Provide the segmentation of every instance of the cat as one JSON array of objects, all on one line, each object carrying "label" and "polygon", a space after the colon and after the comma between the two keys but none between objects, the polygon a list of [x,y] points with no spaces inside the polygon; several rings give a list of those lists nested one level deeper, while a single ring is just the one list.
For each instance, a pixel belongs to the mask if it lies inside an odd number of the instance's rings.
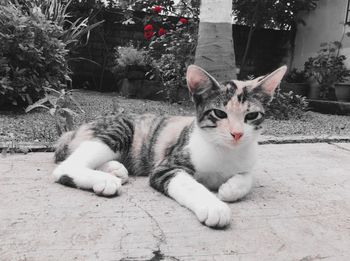
[{"label": "cat", "polygon": [[[202,223],[210,227],[225,227],[231,222],[231,210],[225,202],[234,202],[248,194],[253,185],[253,177],[252,168],[257,158],[256,153],[257,142],[265,112],[264,108],[272,99],[275,90],[287,70],[286,65],[266,76],[247,81],[232,80],[220,83],[206,71],[195,65],[189,65],[186,76],[189,90],[196,107],[196,117],[174,116],[162,117],[149,114],[141,115],[130,115],[122,114],[104,117],[83,125],[75,131],[66,133],[59,139],[55,154],[55,162],[60,163],[53,172],[54,181],[64,185],[91,190],[99,195],[108,196],[118,195],[121,191],[122,186],[128,179],[128,175],[148,175],[150,184],[155,189],[174,199],[181,205],[191,210]],[[211,191],[218,191],[216,195]]]}]

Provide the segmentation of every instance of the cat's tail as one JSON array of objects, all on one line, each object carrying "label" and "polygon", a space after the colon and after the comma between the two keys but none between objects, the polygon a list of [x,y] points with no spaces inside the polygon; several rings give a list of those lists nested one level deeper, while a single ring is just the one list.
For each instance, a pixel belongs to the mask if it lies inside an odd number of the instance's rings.
[{"label": "cat's tail", "polygon": [[73,139],[75,135],[75,131],[70,131],[65,133],[59,138],[59,139],[55,145],[54,162],[57,163],[58,163],[65,160],[69,155],[70,154],[69,145],[70,143]]}]

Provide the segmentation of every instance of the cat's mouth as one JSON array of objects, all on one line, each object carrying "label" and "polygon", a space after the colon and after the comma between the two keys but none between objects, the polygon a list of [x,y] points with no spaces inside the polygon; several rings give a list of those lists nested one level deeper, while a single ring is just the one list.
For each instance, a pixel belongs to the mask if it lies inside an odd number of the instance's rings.
[{"label": "cat's mouth", "polygon": [[236,145],[242,144],[242,140],[239,140],[231,139],[231,144],[234,146],[238,146]]},{"label": "cat's mouth", "polygon": [[233,139],[227,138],[229,139],[226,139],[219,141],[216,142],[217,145],[224,148],[231,149],[237,146],[239,146],[244,143],[244,140],[241,140],[237,141]]}]

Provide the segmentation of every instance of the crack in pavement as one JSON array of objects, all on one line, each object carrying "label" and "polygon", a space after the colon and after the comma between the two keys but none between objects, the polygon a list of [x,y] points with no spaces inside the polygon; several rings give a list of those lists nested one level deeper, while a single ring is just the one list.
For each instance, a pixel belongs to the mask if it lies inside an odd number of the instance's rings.
[{"label": "crack in pavement", "polygon": [[161,249],[161,245],[167,242],[165,233],[164,232],[159,223],[153,215],[148,211],[142,207],[136,202],[132,200],[129,200],[133,202],[135,206],[143,211],[152,221],[156,226],[157,227],[160,234],[161,235],[157,235],[153,233],[152,234],[157,240],[156,246],[156,250],[155,250],[152,252],[154,256],[150,259],[149,260],[149,261],[153,261],[164,260],[164,257],[171,258],[173,259],[171,260],[178,260],[174,257],[166,256],[162,254]]},{"label": "crack in pavement", "polygon": [[166,243],[166,238],[165,234],[158,221],[145,209],[139,205],[137,203],[133,202],[137,208],[138,207],[140,209],[150,217],[150,218],[157,227],[160,233],[160,236],[155,235],[153,234],[158,240],[157,245],[158,251],[160,248],[161,244]]},{"label": "crack in pavement", "polygon": [[347,152],[350,152],[350,149],[348,149],[344,147],[343,147],[340,145],[329,142],[328,144],[336,147],[337,148]]}]

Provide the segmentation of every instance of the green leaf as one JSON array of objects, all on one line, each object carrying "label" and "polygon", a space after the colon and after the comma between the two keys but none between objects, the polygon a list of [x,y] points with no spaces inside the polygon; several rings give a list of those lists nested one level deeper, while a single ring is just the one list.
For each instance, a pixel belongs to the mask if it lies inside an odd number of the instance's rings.
[{"label": "green leaf", "polygon": [[58,91],[52,88],[48,87],[44,87],[45,90],[49,92],[53,92],[57,94],[61,94],[60,91]]},{"label": "green leaf", "polygon": [[77,113],[72,110],[68,108],[61,108],[60,110],[67,112],[67,113],[72,116],[75,115],[73,116],[79,115]]},{"label": "green leaf", "polygon": [[55,116],[56,110],[56,108],[51,108],[50,110],[49,108],[49,113],[53,116]]},{"label": "green leaf", "polygon": [[73,96],[70,96],[70,99],[75,105],[82,113],[86,113],[85,112],[80,105],[75,99]]},{"label": "green leaf", "polygon": [[25,110],[26,114],[27,113],[32,110],[38,108],[44,108],[48,110],[50,109],[50,108],[44,105],[38,105],[34,106],[34,103],[33,105],[29,105]]}]

